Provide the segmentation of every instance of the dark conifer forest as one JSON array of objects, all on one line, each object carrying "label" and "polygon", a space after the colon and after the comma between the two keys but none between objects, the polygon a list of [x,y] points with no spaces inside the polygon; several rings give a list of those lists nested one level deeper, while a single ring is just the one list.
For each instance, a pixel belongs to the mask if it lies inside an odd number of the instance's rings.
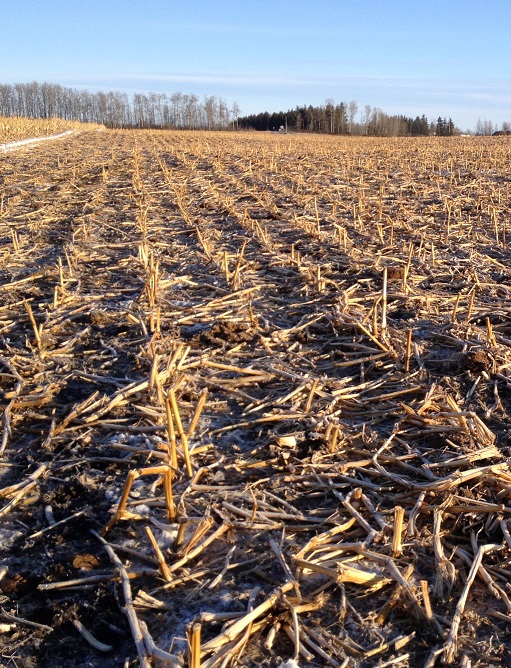
[{"label": "dark conifer forest", "polygon": [[334,104],[328,100],[324,106],[304,106],[283,112],[264,112],[237,118],[238,128],[265,131],[284,131],[347,135],[394,136],[428,136],[432,135],[449,136],[459,133],[451,119],[439,117],[436,121],[429,121],[425,115],[413,118],[402,115],[390,115],[377,108],[373,108],[368,105],[364,108],[360,120],[356,120],[358,109],[356,102]]}]

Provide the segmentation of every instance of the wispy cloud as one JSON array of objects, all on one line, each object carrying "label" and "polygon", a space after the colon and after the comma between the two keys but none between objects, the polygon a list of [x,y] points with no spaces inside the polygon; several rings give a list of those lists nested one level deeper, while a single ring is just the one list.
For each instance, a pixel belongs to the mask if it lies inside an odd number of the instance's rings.
[{"label": "wispy cloud", "polygon": [[132,80],[149,82],[153,81],[159,83],[195,83],[216,84],[247,86],[261,86],[289,84],[304,83],[309,83],[306,79],[285,75],[270,75],[244,72],[244,73],[223,74],[215,73],[187,74],[189,73],[163,74],[131,74],[124,77],[127,80]]},{"label": "wispy cloud", "polygon": [[407,76],[335,75],[298,74],[278,73],[271,74],[254,72],[238,72],[226,73],[206,72],[196,73],[178,72],[176,73],[138,73],[106,76],[103,78],[110,80],[114,77],[119,80],[138,82],[173,83],[194,83],[218,85],[259,87],[272,86],[291,86],[318,87],[352,85],[372,87],[377,86],[384,86],[416,91],[431,91],[461,94],[468,99],[497,99],[502,102],[511,102],[511,79],[477,80],[470,81],[465,78],[416,78]]},{"label": "wispy cloud", "polygon": [[[168,24],[162,28],[182,35],[190,32],[193,36],[202,35],[211,35],[217,37],[223,35],[231,35],[237,37],[241,35],[245,38],[250,36],[261,37],[328,37],[339,37],[339,26],[328,27],[324,25],[317,27],[312,24],[299,26],[290,24],[289,21],[279,20],[270,16],[268,20],[237,23],[233,22],[216,22],[212,21],[191,23],[183,22]],[[161,25],[154,25],[155,30],[162,31]]]}]

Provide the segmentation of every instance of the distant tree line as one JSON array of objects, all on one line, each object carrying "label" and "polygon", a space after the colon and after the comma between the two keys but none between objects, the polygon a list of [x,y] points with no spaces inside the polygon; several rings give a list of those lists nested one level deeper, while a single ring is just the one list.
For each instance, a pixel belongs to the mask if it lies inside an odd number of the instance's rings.
[{"label": "distant tree line", "polygon": [[239,108],[235,102],[230,106],[221,98],[214,96],[206,96],[201,99],[193,94],[174,93],[170,95],[153,93],[128,95],[120,92],[92,92],[64,87],[57,84],[32,82],[30,83],[0,84],[0,115],[37,118],[58,118],[103,124],[110,128],[164,128],[220,130],[235,126],[239,113]]},{"label": "distant tree line", "polygon": [[[389,115],[379,108],[366,105],[357,119],[358,105],[355,101],[335,103],[330,97],[320,106],[298,106],[294,109],[282,112],[264,112],[240,117],[240,110],[235,101],[230,105],[219,96],[205,96],[201,98],[196,95],[177,92],[170,94],[151,93],[130,95],[116,91],[93,93],[50,83],[26,83],[0,84],[0,116],[12,116],[38,118],[58,118],[103,124],[111,128],[159,128],[224,130],[229,129],[250,129],[266,131],[285,129],[296,132],[382,136],[449,136],[460,133],[451,119],[439,117],[436,121],[429,121],[424,114],[414,118],[403,115]],[[509,134],[511,127],[509,122],[502,123],[502,131],[491,121],[479,119],[474,132],[479,135]]]},{"label": "distant tree line", "polygon": [[263,112],[237,118],[238,128],[265,131],[277,131],[283,128],[289,131],[334,134],[351,134],[375,136],[427,136],[431,135],[450,136],[459,133],[452,120],[440,117],[435,121],[429,121],[424,115],[413,118],[402,115],[390,115],[375,107],[365,105],[361,120],[355,122],[355,117],[358,111],[358,104],[354,101],[347,103],[343,102],[336,104],[329,98],[323,106],[298,106],[294,109],[283,112]]},{"label": "distant tree line", "polygon": [[503,122],[500,130],[497,125],[497,124],[487,120],[487,119],[482,120],[479,118],[476,125],[475,134],[478,135],[507,135],[511,134],[511,122]]}]

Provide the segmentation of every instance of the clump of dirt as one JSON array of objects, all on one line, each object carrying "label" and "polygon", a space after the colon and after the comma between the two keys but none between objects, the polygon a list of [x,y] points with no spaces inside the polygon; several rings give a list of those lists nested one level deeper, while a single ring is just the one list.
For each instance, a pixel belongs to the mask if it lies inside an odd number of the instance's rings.
[{"label": "clump of dirt", "polygon": [[95,556],[90,554],[84,553],[86,554],[79,554],[74,557],[72,563],[73,568],[86,570],[89,571],[99,566],[99,559]]},{"label": "clump of dirt", "polygon": [[415,310],[404,308],[398,308],[393,310],[389,310],[388,315],[391,319],[396,320],[411,320],[415,318],[417,314]]},{"label": "clump of dirt", "polygon": [[230,321],[217,321],[208,329],[197,335],[192,341],[198,346],[206,346],[210,345],[223,346],[227,344],[250,343],[255,339],[257,335],[255,331],[251,328],[242,323]]},{"label": "clump of dirt", "polygon": [[489,371],[492,367],[492,361],[489,355],[485,350],[480,349],[478,350],[473,350],[460,355],[459,363],[461,368],[468,370],[474,373],[480,373],[483,371]]},{"label": "clump of dirt", "polygon": [[387,270],[387,277],[388,281],[393,281],[397,282],[403,280],[405,273],[405,268],[401,266],[390,266]]}]

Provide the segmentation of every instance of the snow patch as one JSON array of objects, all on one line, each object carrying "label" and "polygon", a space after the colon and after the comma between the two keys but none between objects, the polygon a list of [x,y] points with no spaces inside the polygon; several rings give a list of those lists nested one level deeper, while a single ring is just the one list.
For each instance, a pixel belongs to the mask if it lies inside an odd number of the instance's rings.
[{"label": "snow patch", "polygon": [[0,151],[5,152],[16,149],[18,147],[30,144],[37,143],[44,141],[56,139],[72,134],[76,132],[75,130],[69,130],[61,133],[49,136],[43,137],[31,138],[3,144],[0,144]]}]

